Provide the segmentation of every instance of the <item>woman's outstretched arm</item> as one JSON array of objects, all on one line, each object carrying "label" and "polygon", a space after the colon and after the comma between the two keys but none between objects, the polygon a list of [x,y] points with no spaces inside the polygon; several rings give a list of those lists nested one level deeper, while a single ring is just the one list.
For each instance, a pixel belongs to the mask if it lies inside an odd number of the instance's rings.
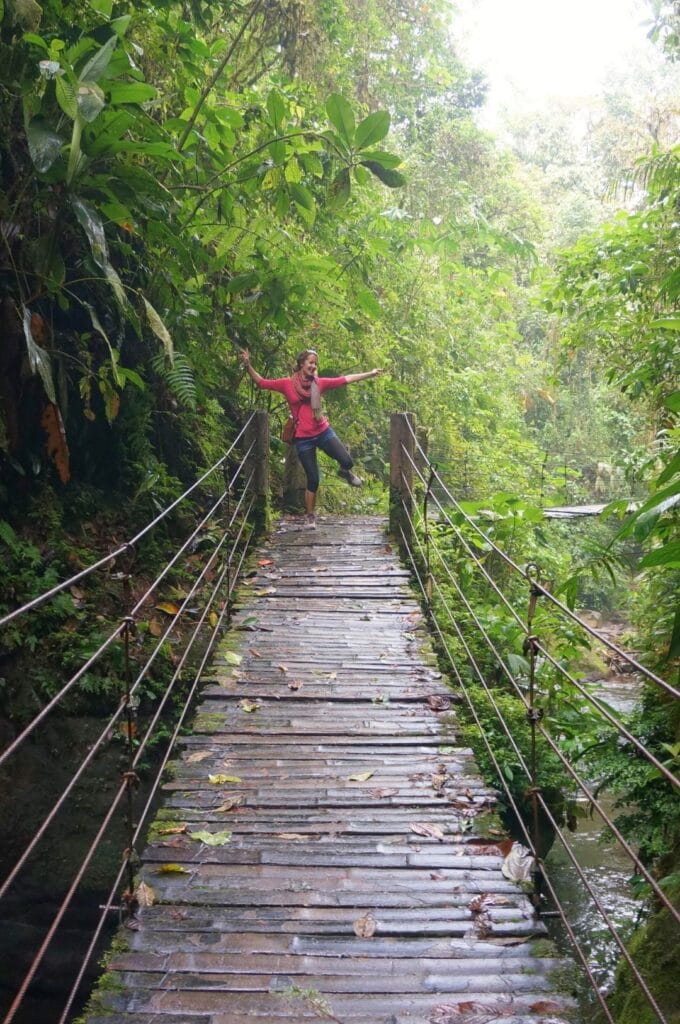
[{"label": "woman's outstretched arm", "polygon": [[348,384],[360,381],[365,379],[378,377],[383,373],[382,369],[376,368],[369,371],[353,374],[345,374],[345,379]]},{"label": "woman's outstretched arm", "polygon": [[256,385],[260,386],[263,379],[261,375],[251,366],[249,349],[240,350],[239,356],[249,375]]}]

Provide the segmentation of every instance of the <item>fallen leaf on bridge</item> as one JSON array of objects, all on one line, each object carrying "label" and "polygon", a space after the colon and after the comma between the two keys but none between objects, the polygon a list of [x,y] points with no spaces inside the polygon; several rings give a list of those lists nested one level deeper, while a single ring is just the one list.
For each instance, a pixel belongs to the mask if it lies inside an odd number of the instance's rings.
[{"label": "fallen leaf on bridge", "polygon": [[438,826],[427,823],[414,823],[410,825],[411,831],[421,836],[425,837],[434,838],[440,841],[444,841],[444,834],[441,828]]},{"label": "fallen leaf on bridge", "polygon": [[300,689],[304,684],[300,681],[294,680],[289,682],[288,686],[290,690],[296,691]]},{"label": "fallen leaf on bridge", "polygon": [[367,781],[374,775],[374,771],[365,771],[367,772],[355,773],[348,777],[348,781],[359,782],[363,782]]},{"label": "fallen leaf on bridge", "polygon": [[191,874],[187,869],[180,865],[175,863],[167,863],[160,866],[156,869],[156,873],[161,874]]},{"label": "fallen leaf on bridge", "polygon": [[158,835],[178,835],[186,833],[188,830],[188,826],[184,823],[174,827],[170,827],[165,829],[159,830]]},{"label": "fallen leaf on bridge", "polygon": [[305,840],[309,838],[308,836],[303,834],[297,833],[288,833],[285,832],[281,833],[277,833],[275,837],[286,840],[293,840],[297,841],[301,840]]},{"label": "fallen leaf on bridge", "polygon": [[219,785],[229,783],[239,783],[243,780],[239,776],[223,774],[219,773],[217,774],[209,774],[208,778],[209,782],[215,785]]},{"label": "fallen leaf on bridge", "polygon": [[218,807],[215,809],[215,813],[227,813],[237,808],[243,804],[244,800],[244,796],[237,796],[228,799]]},{"label": "fallen leaf on bridge", "polygon": [[436,711],[444,711],[450,709],[450,702],[449,698],[435,694],[427,697],[427,703],[431,710]]},{"label": "fallen leaf on bridge", "polygon": [[225,831],[212,833],[204,830],[190,833],[190,839],[199,841],[209,846],[221,846],[230,842],[232,835],[231,831]]},{"label": "fallen leaf on bridge", "polygon": [[152,887],[143,882],[140,882],[135,890],[134,895],[140,907],[152,907],[156,901],[156,894]]},{"label": "fallen leaf on bridge", "polygon": [[186,762],[191,764],[199,762],[211,756],[211,751],[197,751],[187,756]]},{"label": "fallen leaf on bridge", "polygon": [[239,706],[244,712],[251,713],[257,711],[261,706],[258,702],[252,701],[246,698],[239,702]]},{"label": "fallen leaf on bridge", "polygon": [[239,666],[242,660],[242,656],[234,652],[226,651],[224,653],[224,657],[227,662],[232,665]]},{"label": "fallen leaf on bridge", "polygon": [[353,928],[355,935],[360,938],[370,938],[374,936],[377,927],[377,923],[374,917],[369,913],[356,920],[353,926]]},{"label": "fallen leaf on bridge", "polygon": [[387,798],[398,794],[398,789],[381,788],[369,791],[369,795],[373,796],[377,798]]}]

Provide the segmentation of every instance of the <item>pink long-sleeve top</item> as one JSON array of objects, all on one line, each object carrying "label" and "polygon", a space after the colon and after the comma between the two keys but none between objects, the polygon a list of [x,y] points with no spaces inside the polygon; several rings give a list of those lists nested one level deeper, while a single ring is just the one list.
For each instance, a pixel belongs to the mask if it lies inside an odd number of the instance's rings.
[{"label": "pink long-sleeve top", "polygon": [[[287,400],[292,414],[297,420],[295,435],[296,439],[314,437],[322,433],[330,424],[324,415],[319,420],[315,419],[309,399],[300,399],[290,378],[272,379],[262,378],[258,385],[262,389],[280,392]],[[317,381],[320,393],[346,385],[347,381],[345,376],[325,378],[318,376]]]}]

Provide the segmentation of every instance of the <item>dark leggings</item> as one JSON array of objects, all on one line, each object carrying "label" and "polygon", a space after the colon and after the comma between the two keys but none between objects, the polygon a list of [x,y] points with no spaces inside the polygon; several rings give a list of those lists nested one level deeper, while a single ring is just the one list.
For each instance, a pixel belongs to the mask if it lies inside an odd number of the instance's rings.
[{"label": "dark leggings", "polygon": [[315,438],[302,438],[295,442],[296,451],[300,462],[306,474],[307,490],[311,492],[317,492],[319,485],[319,471],[317,461],[317,448],[321,450],[339,463],[342,469],[347,470],[353,466],[353,461],[349,453],[330,427]]}]

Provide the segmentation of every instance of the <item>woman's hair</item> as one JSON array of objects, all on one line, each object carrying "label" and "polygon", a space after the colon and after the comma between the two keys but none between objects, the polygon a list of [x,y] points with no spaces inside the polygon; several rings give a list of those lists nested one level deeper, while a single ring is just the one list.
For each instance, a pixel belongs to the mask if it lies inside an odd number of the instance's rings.
[{"label": "woman's hair", "polygon": [[313,349],[309,348],[310,349],[305,349],[298,354],[296,358],[295,368],[299,371],[307,358],[311,355],[318,355],[317,351]]}]

